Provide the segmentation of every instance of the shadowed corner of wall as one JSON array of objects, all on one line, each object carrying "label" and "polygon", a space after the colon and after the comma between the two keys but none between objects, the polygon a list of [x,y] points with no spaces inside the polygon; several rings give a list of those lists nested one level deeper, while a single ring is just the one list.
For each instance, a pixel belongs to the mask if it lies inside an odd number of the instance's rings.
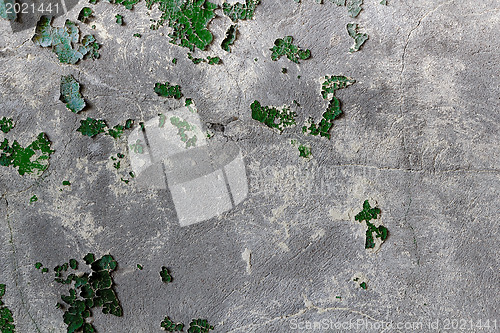
[{"label": "shadowed corner of wall", "polygon": [[187,226],[207,220],[233,209],[240,203],[245,200],[248,194],[248,184],[243,156],[239,148],[234,142],[214,143],[208,143],[195,107],[192,105],[175,110],[170,111],[146,122],[143,127],[136,128],[128,137],[128,144],[132,169],[136,175],[136,183],[138,187],[169,191],[181,226]]}]

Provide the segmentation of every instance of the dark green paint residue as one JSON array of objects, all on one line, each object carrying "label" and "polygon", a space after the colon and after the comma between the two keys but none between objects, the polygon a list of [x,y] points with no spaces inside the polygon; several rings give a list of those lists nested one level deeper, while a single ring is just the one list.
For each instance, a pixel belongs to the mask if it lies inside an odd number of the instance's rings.
[{"label": "dark green paint residue", "polygon": [[80,12],[78,18],[78,20],[84,23],[86,23],[92,15],[93,13],[92,9],[88,7],[83,7]]},{"label": "dark green paint residue", "polygon": [[97,0],[89,0],[89,3],[94,4],[95,4],[99,1]]},{"label": "dark green paint residue", "polygon": [[228,16],[233,22],[238,22],[238,20],[242,20],[253,19],[254,13],[257,6],[260,2],[260,0],[246,0],[244,4],[239,2],[232,4],[224,2],[222,6],[224,15]]},{"label": "dark green paint residue", "polygon": [[290,60],[295,63],[299,63],[299,59],[304,60],[310,58],[311,54],[310,49],[304,50],[300,49],[295,45],[292,44],[293,40],[293,36],[288,36],[281,39],[277,39],[274,43],[275,46],[270,50],[272,51],[271,58],[274,61],[278,60],[282,56],[286,56]]},{"label": "dark green paint residue", "polygon": [[296,140],[292,139],[291,142],[292,145],[297,146],[298,144],[299,155],[300,157],[309,158],[312,156],[311,148],[308,146],[304,145],[300,143]]},{"label": "dark green paint residue", "polygon": [[15,328],[13,316],[12,312],[8,307],[4,305],[2,299],[5,294],[6,290],[6,285],[4,284],[0,284],[0,331],[3,333],[15,333]]},{"label": "dark green paint residue", "polygon": [[231,45],[233,45],[235,40],[236,40],[237,34],[238,25],[234,24],[236,25],[231,25],[226,32],[226,35],[224,39],[221,44],[221,48],[227,52],[231,52],[230,44]]},{"label": "dark green paint residue", "polygon": [[282,73],[285,74],[288,72],[287,68],[282,68]]},{"label": "dark green paint residue", "polygon": [[254,101],[251,105],[252,114],[252,118],[256,120],[261,122],[271,128],[276,128],[282,132],[285,128],[296,124],[295,117],[298,115],[293,111],[291,111],[289,107],[285,106],[280,110],[274,107],[262,106],[258,101]]},{"label": "dark green paint residue", "polygon": [[86,104],[80,92],[80,85],[78,81],[77,82],[71,74],[67,76],[62,76],[60,82],[60,100],[65,103],[67,108],[73,112],[77,113],[85,108]]},{"label": "dark green paint residue", "polygon": [[44,265],[40,262],[36,262],[38,263],[35,263],[35,268],[38,269],[42,268],[43,266]]},{"label": "dark green paint residue", "polygon": [[354,52],[358,51],[361,47],[366,41],[370,37],[365,33],[359,33],[358,31],[358,27],[359,27],[357,23],[351,23],[347,24],[347,30],[350,37],[354,39],[355,43],[350,49],[349,52],[353,53]]},{"label": "dark green paint residue", "polygon": [[51,143],[48,139],[45,133],[40,133],[34,141],[24,149],[16,140],[10,147],[7,139],[0,143],[0,166],[13,166],[14,168],[18,168],[18,172],[20,175],[31,174],[39,175],[47,169],[50,156],[54,151],[50,149]]},{"label": "dark green paint residue", "polygon": [[134,32],[133,37],[141,38],[143,36],[139,33],[135,33]]},{"label": "dark green paint residue", "polygon": [[137,264],[137,267],[139,270],[143,270],[143,266],[139,264]]},{"label": "dark green paint residue", "polygon": [[211,330],[214,330],[214,326],[211,326],[206,319],[193,319],[190,324],[190,326],[188,330],[188,333],[207,333]]},{"label": "dark green paint residue", "polygon": [[120,125],[115,125],[111,130],[110,128],[106,134],[111,136],[116,139],[120,138],[123,133],[124,129],[124,126]]},{"label": "dark green paint residue", "polygon": [[124,24],[123,20],[123,16],[118,14],[116,16],[115,14],[116,22],[118,25],[122,25]]},{"label": "dark green paint residue", "polygon": [[34,202],[38,201],[38,197],[35,195],[33,195],[30,199],[30,203],[34,203]]},{"label": "dark green paint residue", "polygon": [[209,65],[213,65],[220,64],[222,62],[220,58],[218,57],[213,57],[207,56],[207,61]]},{"label": "dark green paint residue", "polygon": [[338,5],[339,6],[347,6],[348,12],[350,16],[354,18],[358,16],[362,9],[363,0],[329,0],[332,2]]},{"label": "dark green paint residue", "polygon": [[52,27],[51,25],[52,17],[42,16],[38,22],[36,27],[35,34],[32,38],[33,43],[42,47],[52,47],[52,49],[57,55],[60,62],[63,63],[75,64],[80,60],[90,58],[95,59],[99,58],[99,45],[96,41],[94,35],[85,35],[79,44],[80,38],[80,34],[78,26],[67,19],[63,27]]},{"label": "dark green paint residue", "polygon": [[367,285],[366,282],[362,282],[361,284],[360,282],[360,287],[365,290],[367,289]]},{"label": "dark green paint residue", "polygon": [[191,98],[186,98],[185,102],[185,106],[187,106],[187,107],[193,104],[193,102]]},{"label": "dark green paint residue", "polygon": [[167,283],[172,282],[173,279],[168,270],[165,266],[162,266],[162,269],[160,273],[161,279],[164,283]]},{"label": "dark green paint residue", "polygon": [[187,132],[195,130],[195,126],[191,124],[189,124],[186,120],[182,120],[179,118],[174,116],[170,118],[170,120],[171,124],[178,128],[178,133],[177,133],[180,137],[182,142],[186,144],[185,148],[194,147],[196,146],[197,138],[196,134],[191,137],[190,138],[186,132]]},{"label": "dark green paint residue", "polygon": [[11,129],[15,128],[13,127],[15,126],[12,118],[8,118],[4,117],[1,119],[0,120],[0,130],[5,133],[8,133]]},{"label": "dark green paint residue", "polygon": [[170,43],[189,48],[192,52],[196,48],[204,51],[213,40],[213,35],[207,28],[210,21],[216,16],[215,11],[219,6],[206,0],[146,0],[147,8],[151,9],[154,4],[158,4],[162,14],[159,20],[154,23],[150,28],[154,30],[165,24],[173,30],[168,36],[170,37]]},{"label": "dark green paint residue", "polygon": [[70,186],[71,185],[70,181],[63,181],[62,184],[64,186]]},{"label": "dark green paint residue", "polygon": [[156,83],[154,88],[154,92],[160,96],[171,98],[179,99],[183,96],[181,92],[181,87],[178,85],[173,86],[168,82],[164,83],[166,84]]},{"label": "dark green paint residue", "polygon": [[77,131],[82,133],[82,135],[92,137],[100,133],[106,132],[104,131],[107,126],[104,120],[100,119],[94,119],[89,117],[88,116],[86,120],[81,120],[80,123],[81,124]]},{"label": "dark green paint residue", "polygon": [[174,65],[177,64],[178,59],[177,58],[173,58],[172,61],[172,62]]},{"label": "dark green paint residue", "polygon": [[372,219],[376,219],[381,212],[379,208],[371,208],[368,200],[365,200],[363,204],[363,210],[356,215],[355,220],[360,222],[365,221],[367,225],[365,247],[367,249],[375,247],[375,243],[373,235],[374,233],[376,238],[380,238],[382,242],[386,240],[388,236],[388,229],[381,225],[377,227],[372,223],[370,222]]},{"label": "dark green paint residue", "polygon": [[167,315],[161,323],[161,328],[162,328],[168,332],[183,331],[184,325],[183,323],[174,323]]},{"label": "dark green paint residue", "polygon": [[67,306],[61,304],[57,307],[65,310],[63,316],[64,322],[67,326],[67,333],[80,332],[95,332],[95,328],[91,324],[92,309],[101,307],[104,314],[111,314],[120,317],[124,314],[113,287],[113,282],[111,274],[117,267],[117,263],[111,255],[105,255],[96,261],[94,255],[90,253],[84,257],[85,263],[90,266],[91,270],[90,274],[86,272],[84,273],[70,273],[65,278],[64,273],[70,270],[78,270],[78,261],[75,259],[71,259],[67,262],[54,268],[54,281],[64,285],[70,286],[69,295],[61,295],[62,300]]},{"label": "dark green paint residue", "polygon": [[342,89],[356,82],[353,80],[344,76],[326,76],[322,86],[321,94],[324,100],[330,98],[330,100],[326,110],[323,114],[319,124],[316,124],[313,119],[309,118],[309,126],[303,126],[302,131],[316,136],[318,135],[330,139],[331,136],[329,132],[333,125],[334,120],[339,117],[342,113],[340,100],[334,96],[336,90]]},{"label": "dark green paint residue", "polygon": [[132,10],[134,5],[138,3],[140,1],[138,0],[107,0],[111,3],[117,4],[121,4],[127,9]]},{"label": "dark green paint residue", "polygon": [[218,57],[211,57],[209,56],[205,59],[201,58],[197,58],[193,57],[191,53],[188,53],[187,55],[190,60],[195,64],[199,64],[200,63],[205,62],[211,65],[214,65],[222,63],[222,60]]}]

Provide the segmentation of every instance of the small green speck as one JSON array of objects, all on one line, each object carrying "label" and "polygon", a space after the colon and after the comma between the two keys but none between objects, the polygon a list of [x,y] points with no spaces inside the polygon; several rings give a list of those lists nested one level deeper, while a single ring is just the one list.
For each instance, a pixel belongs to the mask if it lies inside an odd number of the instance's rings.
[{"label": "small green speck", "polygon": [[177,58],[173,58],[172,61],[172,62],[174,65],[177,64],[178,60]]},{"label": "small green speck", "polygon": [[64,186],[70,186],[71,185],[70,181],[63,181],[62,184]]},{"label": "small green speck", "polygon": [[367,285],[366,282],[362,282],[361,284],[360,282],[360,286],[361,288],[366,290],[367,289]]},{"label": "small green speck", "polygon": [[161,279],[164,283],[168,283],[172,281],[172,277],[169,272],[167,268],[164,266],[162,266],[162,269],[160,273]]},{"label": "small green speck", "polygon": [[36,264],[35,262],[35,268],[38,269],[42,268],[43,264],[41,262],[37,262]]},{"label": "small green speck", "polygon": [[143,266],[139,264],[137,264],[137,267],[139,270],[143,270]]},{"label": "small green speck", "polygon": [[78,18],[78,20],[84,23],[86,23],[92,15],[93,13],[92,9],[88,7],[83,7],[80,12]]},{"label": "small green speck", "polygon": [[42,268],[41,272],[44,273],[46,273],[50,270],[47,268]]},{"label": "small green speck", "polygon": [[34,203],[34,202],[38,201],[38,197],[35,195],[33,195],[30,199],[30,203]]},{"label": "small green speck", "polygon": [[287,68],[282,68],[282,73],[285,74],[287,73]]},{"label": "small green speck", "polygon": [[116,21],[116,22],[118,25],[122,25],[124,24],[123,17],[122,15],[118,14],[115,15]]},{"label": "small green speck", "polygon": [[139,33],[135,33],[134,32],[133,37],[141,38],[143,36]]}]

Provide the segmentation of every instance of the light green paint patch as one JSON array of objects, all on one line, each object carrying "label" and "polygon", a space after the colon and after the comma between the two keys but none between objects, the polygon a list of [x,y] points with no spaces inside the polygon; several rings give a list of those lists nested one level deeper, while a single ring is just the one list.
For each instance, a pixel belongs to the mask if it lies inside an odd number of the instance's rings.
[{"label": "light green paint patch", "polygon": [[78,20],[84,23],[86,23],[92,15],[93,13],[92,9],[88,7],[83,7],[80,12],[78,18]]},{"label": "light green paint patch", "polygon": [[350,49],[349,52],[353,53],[354,52],[358,51],[361,47],[366,41],[369,38],[367,34],[358,32],[359,25],[356,23],[351,23],[347,24],[347,30],[350,37],[354,39],[355,43]]},{"label": "light green paint patch", "polygon": [[0,145],[0,165],[5,166],[13,166],[14,168],[18,168],[18,173],[21,175],[28,174],[39,175],[48,168],[50,155],[55,151],[50,149],[51,143],[48,139],[45,133],[40,133],[37,137],[31,144],[24,148],[15,140],[11,146],[6,138]]},{"label": "light green paint patch", "polygon": [[122,15],[117,14],[116,16],[115,14],[116,21],[115,21],[118,25],[122,25],[124,24],[123,17]]},{"label": "light green paint patch", "polygon": [[194,147],[196,146],[197,138],[196,134],[191,137],[190,138],[186,132],[193,131],[196,129],[196,126],[190,124],[185,120],[180,119],[179,117],[174,116],[170,118],[170,120],[171,124],[175,126],[178,130],[177,134],[178,134],[182,142],[186,144],[185,148]]},{"label": "light green paint patch", "polygon": [[90,58],[95,59],[99,58],[99,45],[96,41],[94,35],[87,35],[83,37],[80,44],[80,34],[78,26],[67,19],[63,27],[52,27],[51,25],[52,17],[42,16],[38,22],[35,30],[35,34],[32,38],[33,43],[42,47],[51,47],[53,51],[57,54],[59,61],[63,63],[75,64],[82,59]]},{"label": "light green paint patch", "polygon": [[144,146],[141,140],[139,139],[138,139],[135,144],[130,145],[130,150],[135,153],[139,154],[143,154],[144,152]]},{"label": "light green paint patch", "polygon": [[62,76],[60,82],[60,100],[65,103],[67,108],[73,112],[77,113],[85,108],[86,104],[80,92],[80,85],[78,81],[77,82],[71,74],[67,76]]},{"label": "light green paint patch", "polygon": [[12,118],[8,118],[4,117],[1,119],[0,120],[0,130],[5,133],[7,134],[9,131],[13,129],[15,125]]},{"label": "light green paint patch", "polygon": [[260,4],[260,0],[246,0],[244,4],[239,2],[232,4],[225,2],[223,3],[222,7],[224,15],[228,16],[233,22],[238,22],[238,20],[242,20],[253,19],[254,14],[256,7]]},{"label": "light green paint patch", "polygon": [[208,25],[212,19],[216,16],[215,11],[219,6],[206,0],[146,0],[146,4],[149,10],[155,4],[159,4],[159,9],[162,13],[161,18],[150,27],[154,30],[165,24],[173,30],[168,35],[170,38],[170,43],[188,48],[192,51],[196,48],[204,51],[213,40],[213,35],[208,29]]},{"label": "light green paint patch", "polygon": [[293,36],[288,36],[281,39],[277,39],[274,43],[274,47],[270,49],[272,51],[271,58],[274,61],[278,60],[282,56],[286,56],[290,60],[295,63],[299,63],[299,59],[305,60],[311,57],[311,53],[309,49],[305,50],[300,49],[295,45],[292,44],[293,40]]},{"label": "light green paint patch", "polygon": [[383,0],[379,3],[383,5],[388,5],[388,4],[387,0]]},{"label": "light green paint patch", "polygon": [[15,0],[0,0],[0,17],[4,19],[13,21],[17,19],[17,15],[15,10],[14,9]]},{"label": "light green paint patch", "polygon": [[288,106],[284,106],[280,109],[273,107],[266,106],[262,106],[258,101],[254,101],[251,105],[252,114],[252,118],[263,123],[268,127],[278,129],[281,133],[287,127],[291,126],[296,124],[295,118],[297,115],[293,110],[292,112]]}]

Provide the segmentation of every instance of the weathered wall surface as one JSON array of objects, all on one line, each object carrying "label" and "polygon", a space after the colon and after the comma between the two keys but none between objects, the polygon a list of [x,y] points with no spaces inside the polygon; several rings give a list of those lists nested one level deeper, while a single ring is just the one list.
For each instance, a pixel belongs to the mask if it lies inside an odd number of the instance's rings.
[{"label": "weathered wall surface", "polygon": [[[102,45],[99,60],[85,60],[76,65],[60,64],[52,51],[32,44],[33,29],[13,34],[7,21],[0,21],[0,115],[14,118],[16,127],[4,137],[27,144],[42,130],[54,144],[49,168],[40,178],[20,177],[14,168],[0,167],[0,282],[8,285],[4,301],[13,311],[18,332],[65,332],[61,311],[53,307],[65,289],[52,281],[52,272],[43,275],[32,266],[39,261],[50,267],[93,251],[98,256],[110,252],[120,265],[113,278],[125,314],[121,319],[94,311],[94,327],[100,332],[157,332],[164,316],[187,323],[193,318],[207,318],[217,332],[291,332],[295,324],[324,320],[343,323],[362,319],[372,324],[383,322],[423,322],[422,332],[432,332],[427,323],[439,321],[443,331],[446,319],[495,320],[500,327],[498,224],[500,216],[500,151],[499,80],[500,1],[390,1],[388,6],[367,0],[359,17],[350,19],[345,8],[303,0],[300,5],[291,0],[261,1],[253,20],[240,22],[240,33],[229,55],[218,47],[231,20],[221,14],[209,25],[216,38],[207,52],[195,52],[195,56],[221,56],[222,65],[194,64],[186,57],[187,49],[168,43],[166,27],[152,32],[144,2],[129,11],[101,0],[94,8],[96,17],[90,25],[79,24],[85,33],[93,32]],[[85,137],[76,131],[80,118],[105,118],[111,126],[131,118],[144,122],[184,103],[155,95],[154,83],[168,81],[180,85],[185,96],[193,98],[203,122],[227,124],[224,132],[217,132],[211,141],[235,140],[239,146],[246,162],[249,198],[232,211],[202,223],[181,229],[175,219],[175,210],[166,191],[139,188],[133,180],[127,185],[120,180],[128,166],[125,158],[121,171],[114,170],[110,156],[127,152],[126,138],[115,140],[108,136]],[[334,122],[330,139],[301,135],[300,125],[310,116],[319,119],[326,105],[320,94],[320,78],[326,75],[347,75],[358,82],[338,92],[345,114]],[[297,126],[280,134],[251,119],[250,104],[257,99],[264,105],[279,106],[299,101]],[[377,253],[364,250],[365,227],[353,219],[367,198],[382,210],[381,220],[391,234]],[[77,116],[59,101],[59,78],[70,73],[80,82],[88,107]],[[291,35],[298,46],[310,49],[313,56],[297,65],[284,58],[271,62],[269,50],[275,39]],[[348,54],[352,41],[344,28],[348,22],[358,22],[371,37],[359,52]],[[299,157],[291,138],[312,146],[313,159]],[[170,269],[175,282],[163,284],[157,274],[164,265]],[[53,24],[60,27],[67,17],[75,21],[84,1],[64,17],[58,17]],[[351,280],[358,274],[365,276],[368,287],[365,291]],[[347,332],[383,331],[362,326],[341,329]],[[116,13],[124,14],[125,27],[114,23]],[[39,201],[29,204],[29,199],[36,193]],[[60,185],[63,180],[72,181],[70,187]],[[143,38],[131,37],[138,31]]]}]

